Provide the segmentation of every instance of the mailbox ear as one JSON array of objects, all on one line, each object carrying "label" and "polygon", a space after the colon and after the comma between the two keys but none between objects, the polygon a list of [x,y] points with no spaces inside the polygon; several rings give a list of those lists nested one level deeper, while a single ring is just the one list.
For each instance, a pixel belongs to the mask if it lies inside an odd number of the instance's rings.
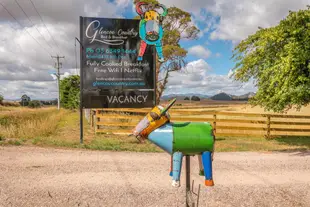
[{"label": "mailbox ear", "polygon": [[165,6],[162,4],[159,4],[155,5],[155,7],[160,8],[162,8],[163,12],[159,12],[156,10],[158,14],[160,14],[161,17],[165,17],[168,13],[168,11],[166,7],[167,6]]},{"label": "mailbox ear", "polygon": [[176,101],[176,98],[174,98],[161,112],[160,116],[164,115],[173,105]]},{"label": "mailbox ear", "polygon": [[142,6],[147,5],[149,5],[147,3],[143,2],[138,2],[136,5],[136,11],[140,16],[144,14],[145,13],[142,9]]}]

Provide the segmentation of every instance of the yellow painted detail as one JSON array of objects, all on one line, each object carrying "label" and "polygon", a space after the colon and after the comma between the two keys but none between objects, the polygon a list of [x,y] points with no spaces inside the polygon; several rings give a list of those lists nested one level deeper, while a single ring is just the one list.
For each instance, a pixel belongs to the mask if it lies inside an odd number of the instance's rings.
[{"label": "yellow painted detail", "polygon": [[151,112],[147,114],[146,116],[150,123],[148,127],[142,131],[143,136],[147,137],[150,133],[161,126],[170,121],[166,114],[160,117],[160,119],[156,120],[152,120],[154,119],[150,116],[150,113],[153,112],[159,115],[160,116],[160,114],[161,110],[157,106],[153,108]]},{"label": "yellow painted detail", "polygon": [[159,14],[155,11],[151,10],[152,11],[145,12],[145,18],[144,19],[148,21],[151,20],[157,20],[158,22],[159,18]]}]

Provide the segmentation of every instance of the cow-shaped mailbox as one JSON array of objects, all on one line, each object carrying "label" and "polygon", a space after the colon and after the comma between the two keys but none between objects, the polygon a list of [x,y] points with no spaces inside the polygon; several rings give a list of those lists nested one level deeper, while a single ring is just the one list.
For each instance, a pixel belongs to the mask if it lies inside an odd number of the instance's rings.
[{"label": "cow-shaped mailbox", "polygon": [[212,159],[214,151],[214,146],[215,138],[212,127],[208,122],[170,122],[170,116],[168,112],[169,108],[175,103],[176,99],[173,99],[166,107],[158,106],[154,107],[151,112],[146,115],[137,125],[131,133],[140,140],[147,139],[149,140],[171,155],[171,167],[170,174],[173,178],[172,185],[176,187],[180,187],[180,177],[182,165],[182,157],[188,155],[192,156],[194,155],[198,155],[200,174],[205,176],[205,186],[213,186],[212,167]]},{"label": "cow-shaped mailbox", "polygon": [[[147,45],[155,45],[158,56],[158,60],[163,63],[164,59],[162,47],[162,40],[164,32],[163,30],[162,23],[163,19],[167,14],[167,10],[165,6],[161,4],[159,4],[153,5],[148,3],[142,2],[138,2],[136,5],[136,11],[140,16],[141,18],[139,26],[139,33],[141,40],[138,58],[138,61],[142,61]],[[159,11],[162,10],[162,12]]]}]

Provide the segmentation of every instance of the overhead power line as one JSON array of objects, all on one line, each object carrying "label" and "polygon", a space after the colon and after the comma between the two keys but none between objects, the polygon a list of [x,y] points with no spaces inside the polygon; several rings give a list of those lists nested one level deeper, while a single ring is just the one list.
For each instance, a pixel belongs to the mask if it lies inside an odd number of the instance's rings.
[{"label": "overhead power line", "polygon": [[[26,27],[25,31],[30,35],[28,36],[31,36],[33,40],[37,42],[37,44],[39,44],[41,48],[45,50],[50,56],[52,56],[50,52],[44,47],[39,43],[41,42],[38,42],[36,38],[31,35],[31,34],[27,29]],[[0,1],[0,4],[8,13],[22,28],[24,27],[11,13]]]},{"label": "overhead power line", "polygon": [[54,42],[60,53],[61,53],[61,51],[57,43],[54,38],[51,34],[42,17],[38,11],[35,5],[32,0],[29,0],[34,8],[36,12],[39,16],[42,22],[50,36]]},{"label": "overhead power line", "polygon": [[53,48],[48,42],[45,38],[44,36],[35,25],[31,19],[29,17],[22,7],[18,2],[17,0],[14,0],[18,6],[22,11],[27,18],[30,22],[32,24],[31,26],[35,27],[38,32],[43,38],[47,45],[53,50],[54,50]]}]

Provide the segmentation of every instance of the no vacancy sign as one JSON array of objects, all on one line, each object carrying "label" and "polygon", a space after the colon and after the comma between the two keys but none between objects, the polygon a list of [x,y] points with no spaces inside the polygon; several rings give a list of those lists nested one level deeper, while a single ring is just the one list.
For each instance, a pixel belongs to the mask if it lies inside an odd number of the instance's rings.
[{"label": "no vacancy sign", "polygon": [[83,45],[81,55],[81,73],[82,95],[82,108],[130,108],[153,107],[155,104],[155,55],[155,51],[153,47],[149,47],[146,49],[143,61],[138,61],[138,56],[140,43],[139,30],[139,20],[127,19],[99,18],[87,17],[80,17],[80,40]]}]

